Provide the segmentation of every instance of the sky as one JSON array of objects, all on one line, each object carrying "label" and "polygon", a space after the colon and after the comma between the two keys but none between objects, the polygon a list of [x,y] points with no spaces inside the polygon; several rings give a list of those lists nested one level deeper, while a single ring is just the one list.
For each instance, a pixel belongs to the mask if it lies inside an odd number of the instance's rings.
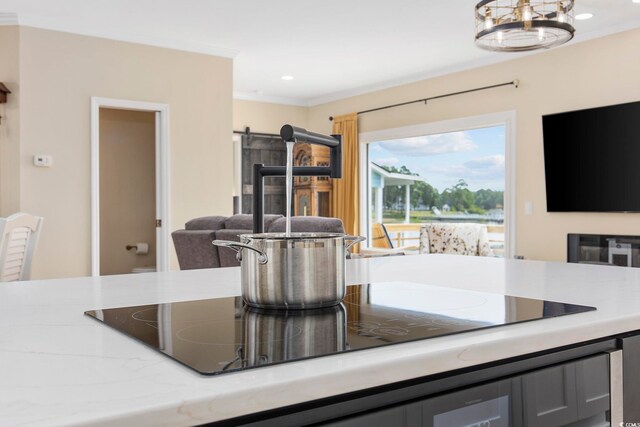
[{"label": "sky", "polygon": [[466,181],[470,190],[488,189],[504,191],[505,180],[504,175],[505,161],[504,150],[505,126],[492,127],[434,135],[376,142],[369,144],[369,160],[382,166],[406,167],[414,173],[418,173],[422,178],[440,192],[454,185],[462,178]]}]

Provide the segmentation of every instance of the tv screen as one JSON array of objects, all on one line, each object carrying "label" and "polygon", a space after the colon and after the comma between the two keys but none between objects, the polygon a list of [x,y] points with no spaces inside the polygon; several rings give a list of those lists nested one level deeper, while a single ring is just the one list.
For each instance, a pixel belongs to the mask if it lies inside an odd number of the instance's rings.
[{"label": "tv screen", "polygon": [[625,104],[547,115],[542,117],[543,127],[544,153],[547,208],[547,212],[618,212],[631,211],[640,212],[640,101]]}]

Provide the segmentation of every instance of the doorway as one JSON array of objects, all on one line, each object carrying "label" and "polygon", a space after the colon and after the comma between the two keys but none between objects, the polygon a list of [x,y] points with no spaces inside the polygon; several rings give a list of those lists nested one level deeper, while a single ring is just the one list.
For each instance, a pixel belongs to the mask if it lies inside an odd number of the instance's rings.
[{"label": "doorway", "polygon": [[100,98],[92,98],[92,275],[96,276],[139,272],[166,271],[168,263],[167,234],[168,215],[167,186],[167,119],[168,109],[166,105]]}]

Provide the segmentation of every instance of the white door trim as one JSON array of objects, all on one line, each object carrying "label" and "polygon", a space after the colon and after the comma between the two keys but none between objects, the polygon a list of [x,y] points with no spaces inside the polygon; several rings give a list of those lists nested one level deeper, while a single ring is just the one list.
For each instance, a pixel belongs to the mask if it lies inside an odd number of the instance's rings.
[{"label": "white door trim", "polygon": [[[362,185],[368,185],[367,168],[368,161],[367,156],[367,144],[380,141],[444,133],[501,125],[505,125],[505,257],[510,258],[515,257],[516,241],[516,175],[515,171],[516,151],[516,111],[510,111],[500,112],[408,126],[361,133],[359,134],[360,150],[360,180],[361,184],[360,193],[361,197],[360,204],[365,209],[360,209],[360,224],[368,224],[367,194],[368,188]],[[366,235],[370,237],[370,229]]]},{"label": "white door trim", "polygon": [[100,219],[99,190],[100,186],[99,175],[99,111],[101,107],[119,109],[156,112],[156,215],[162,222],[161,227],[156,228],[156,261],[157,271],[168,271],[169,257],[168,251],[169,241],[169,133],[168,124],[169,106],[164,104],[127,100],[97,97],[91,97],[91,270],[94,277],[100,275]]},{"label": "white door trim", "polygon": [[237,213],[242,213],[242,196],[243,192],[242,173],[242,136],[238,134],[234,134],[232,139],[234,147],[234,172],[233,197],[239,197],[239,201],[238,206],[239,212]]}]

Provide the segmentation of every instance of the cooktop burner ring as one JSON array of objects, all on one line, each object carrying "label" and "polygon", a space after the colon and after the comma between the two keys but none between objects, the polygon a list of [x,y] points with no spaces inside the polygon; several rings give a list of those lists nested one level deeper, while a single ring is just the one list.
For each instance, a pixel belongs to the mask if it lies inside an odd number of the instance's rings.
[{"label": "cooktop burner ring", "polygon": [[[157,307],[153,307],[145,308],[137,311],[132,314],[131,316],[133,319],[138,321],[148,323],[146,322],[156,323],[158,322],[157,317]],[[146,319],[139,315],[141,313],[146,313],[148,312],[152,312],[156,315],[156,319]]]},{"label": "cooktop burner ring", "polygon": [[[225,321],[201,322],[203,323],[192,324],[175,331],[175,336],[181,341],[197,345],[214,346],[242,346],[244,343],[241,338],[239,343],[237,339],[233,342],[219,342],[195,339],[185,336],[185,331],[194,331],[204,333],[212,331],[212,327],[221,327],[230,326],[232,323],[234,328],[238,326],[242,328],[243,324],[242,319],[235,319],[233,322]],[[287,329],[287,335],[276,338],[266,339],[270,337],[265,337],[265,339],[255,340],[255,344],[263,344],[269,342],[281,342],[290,339],[292,339],[302,334],[302,329],[297,327]],[[285,323],[276,321],[277,323],[271,326],[278,327]]]}]

